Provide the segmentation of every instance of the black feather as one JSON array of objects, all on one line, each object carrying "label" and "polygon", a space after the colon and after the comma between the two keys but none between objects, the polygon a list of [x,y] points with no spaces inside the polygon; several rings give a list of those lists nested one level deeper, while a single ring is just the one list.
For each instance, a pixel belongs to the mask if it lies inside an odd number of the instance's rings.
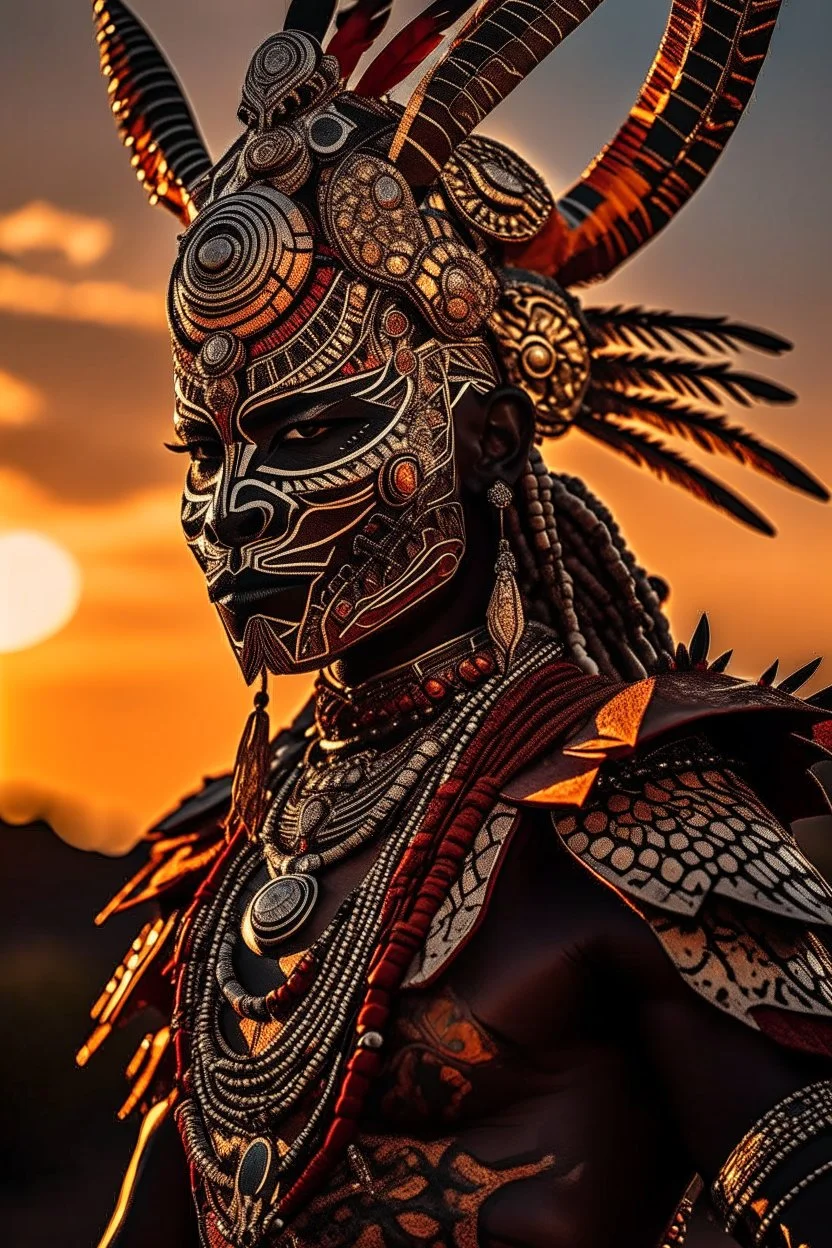
[{"label": "black feather", "polygon": [[683,397],[704,398],[718,407],[725,396],[747,407],[753,400],[771,403],[791,403],[797,398],[793,392],[766,379],[734,370],[726,363],[702,362],[684,359],[626,352],[593,354],[592,373],[597,382],[628,391],[672,392]]},{"label": "black feather", "polygon": [[719,655],[708,667],[709,672],[722,673],[727,669],[733,656],[733,648]]},{"label": "black feather", "polygon": [[612,414],[621,418],[638,420],[662,431],[689,439],[705,452],[726,454],[764,474],[825,501],[829,499],[829,493],[825,486],[794,461],[761,441],[742,427],[729,424],[722,414],[691,406],[672,398],[627,395],[617,390],[593,385],[587,396],[587,404],[600,415]]},{"label": "black feather", "polygon": [[692,665],[696,666],[706,661],[710,646],[710,628],[707,614],[703,612],[695,629],[688,647]]},{"label": "black feather", "polygon": [[775,659],[773,663],[769,666],[759,678],[757,683],[762,686],[767,687],[772,685],[776,677],[779,666],[779,659]]},{"label": "black feather", "polygon": [[822,656],[812,660],[781,681],[777,686],[778,690],[792,695],[805,684],[816,672],[822,661]]},{"label": "black feather", "polygon": [[283,31],[301,31],[323,43],[337,5],[337,0],[291,0],[284,23]]},{"label": "black feather", "polygon": [[632,463],[648,468],[661,478],[669,480],[687,490],[696,497],[725,511],[750,527],[772,537],[775,531],[767,519],[732,491],[687,461],[683,457],[660,442],[638,431],[624,428],[609,419],[603,419],[584,409],[575,420],[575,425],[584,432],[627,457]]},{"label": "black feather", "polygon": [[780,336],[759,328],[732,321],[723,316],[685,315],[635,306],[616,305],[612,307],[584,308],[584,314],[597,341],[610,345],[626,347],[637,346],[656,347],[672,350],[677,342],[694,354],[702,356],[709,350],[725,353],[748,347],[772,355],[779,355],[792,349],[792,344]]}]

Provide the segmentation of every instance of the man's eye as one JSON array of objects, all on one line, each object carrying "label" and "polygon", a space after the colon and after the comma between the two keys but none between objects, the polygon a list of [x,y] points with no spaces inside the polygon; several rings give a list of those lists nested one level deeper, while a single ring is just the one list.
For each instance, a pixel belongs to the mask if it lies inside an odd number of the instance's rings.
[{"label": "man's eye", "polygon": [[321,437],[329,431],[332,425],[324,424],[305,423],[287,428],[279,437],[279,442],[285,442],[298,440],[313,441]]},{"label": "man's eye", "polygon": [[206,462],[210,461],[217,462],[222,459],[222,448],[218,442],[187,442],[185,443],[165,443],[166,449],[177,454],[188,454],[192,460],[199,462]]}]

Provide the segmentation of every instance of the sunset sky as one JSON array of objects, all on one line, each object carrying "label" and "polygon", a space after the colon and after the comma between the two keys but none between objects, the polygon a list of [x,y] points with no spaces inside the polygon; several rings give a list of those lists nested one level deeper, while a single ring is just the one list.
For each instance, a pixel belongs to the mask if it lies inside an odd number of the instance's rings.
[{"label": "sunset sky", "polygon": [[[46,813],[70,840],[114,848],[125,844],[206,774],[229,768],[250,699],[177,527],[179,460],[164,451],[172,402],[162,296],[178,227],[169,213],[148,207],[115,135],[91,31],[89,5],[81,0],[37,0],[25,5],[4,3],[0,69],[5,120],[0,145],[0,529],[32,529],[53,538],[73,554],[84,578],[80,607],[70,625],[49,641],[0,658],[0,815],[22,817]],[[829,215],[832,9],[825,0],[787,1],[755,101],[709,182],[667,232],[614,279],[586,294],[587,303],[630,301],[687,312],[723,313],[773,329],[797,343],[786,359],[743,361],[800,392],[800,405],[754,412],[754,428],[832,483],[832,424],[826,392],[830,353]],[[643,562],[672,582],[671,616],[679,637],[688,636],[701,610],[709,610],[717,648],[735,647],[738,674],[755,675],[776,655],[793,666],[832,648],[832,510],[725,461],[709,463],[768,515],[780,532],[774,541],[756,535],[574,436],[548,449],[554,466],[580,473],[611,506]],[[666,16],[666,0],[609,0],[488,122],[488,133],[518,146],[557,191],[566,187],[621,122],[652,59]],[[136,9],[166,50],[185,84],[214,156],[235,136],[238,90],[250,53],[280,22],[286,5],[273,0],[137,0]],[[276,720],[295,709],[309,681],[285,678],[272,690]]]}]

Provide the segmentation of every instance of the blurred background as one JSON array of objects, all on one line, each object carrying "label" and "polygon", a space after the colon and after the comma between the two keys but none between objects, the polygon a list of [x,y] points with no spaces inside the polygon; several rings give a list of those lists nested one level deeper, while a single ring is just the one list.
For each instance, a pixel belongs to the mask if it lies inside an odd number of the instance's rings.
[{"label": "blurred background", "polygon": [[[2,1064],[0,1199],[4,1202],[4,1242],[34,1248],[59,1241],[68,1248],[88,1248],[103,1228],[134,1129],[115,1123],[121,1069],[138,1037],[120,1037],[87,1070],[75,1073],[72,1055],[84,1036],[88,1006],[131,938],[135,917],[94,930],[91,918],[131,869],[118,855],[204,775],[229,768],[250,699],[177,527],[180,461],[164,452],[172,403],[163,295],[178,226],[169,214],[148,207],[116,138],[84,0],[1,0],[0,89],[6,123],[0,130],[0,568],[0,1001]],[[723,313],[773,329],[797,344],[783,361],[743,361],[799,391],[799,405],[754,412],[754,428],[832,483],[832,436],[826,398],[830,296],[827,227],[830,180],[827,127],[832,105],[828,60],[832,13],[823,0],[787,1],[755,99],[716,172],[669,230],[613,280],[587,295],[588,303],[636,302],[686,312]],[[720,460],[719,471],[774,521],[779,537],[766,540],[576,438],[549,447],[552,465],[578,473],[609,503],[644,564],[671,581],[670,615],[679,637],[688,637],[702,609],[709,612],[717,651],[734,646],[736,673],[756,676],[777,654],[788,669],[832,648],[832,510]],[[667,0],[609,0],[488,122],[488,133],[517,146],[558,191],[568,185],[621,122],[652,59],[667,15]],[[281,21],[286,4],[273,0],[137,0],[135,7],[175,63],[215,156],[235,136],[239,85],[250,53]],[[290,716],[309,685],[300,678],[282,680],[272,692],[276,720]],[[401,21],[420,6],[404,2]]]}]

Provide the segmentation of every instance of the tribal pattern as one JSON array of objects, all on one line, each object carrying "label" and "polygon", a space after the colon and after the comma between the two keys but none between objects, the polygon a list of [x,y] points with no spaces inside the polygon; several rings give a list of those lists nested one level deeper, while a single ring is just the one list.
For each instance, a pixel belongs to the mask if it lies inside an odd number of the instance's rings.
[{"label": "tribal pattern", "polygon": [[379,1076],[379,1104],[383,1119],[397,1129],[430,1129],[431,1124],[458,1122],[464,1117],[478,1072],[499,1062],[499,1050],[494,1040],[450,987],[443,987],[437,994],[406,996],[397,1011],[391,1033],[393,1054]]},{"label": "tribal pattern", "polygon": [[[692,922],[644,907],[644,916],[685,982],[706,1000],[749,1026],[772,1033],[776,1038],[785,1039],[786,1031],[779,1037],[767,1014],[786,1011],[795,1016],[817,1020],[826,1031],[827,1046],[818,1045],[813,1051],[828,1054],[832,1049],[832,958],[818,937],[782,919],[756,913],[713,898]],[[812,1049],[804,1036],[795,1028],[794,1047]]]},{"label": "tribal pattern", "polygon": [[652,753],[648,767],[640,767],[631,784],[625,776],[575,815],[553,815],[556,832],[571,854],[612,886],[637,902],[680,916],[696,916],[711,893],[748,906],[802,922],[832,925],[832,889],[804,856],[797,845],[738,776],[722,767],[698,763],[695,753],[689,766],[680,765],[675,747],[670,747],[665,766],[662,750]]},{"label": "tribal pattern", "polygon": [[483,914],[485,905],[504,853],[508,846],[519,819],[518,809],[500,802],[484,821],[464,864],[461,874],[452,886],[434,918],[424,945],[409,971],[403,988],[420,988],[434,982],[474,933]]},{"label": "tribal pattern", "polygon": [[292,1227],[292,1248],[463,1248],[479,1248],[478,1215],[488,1198],[507,1184],[545,1174],[555,1162],[551,1156],[496,1168],[480,1162],[452,1138],[428,1140],[362,1135],[353,1148],[349,1163],[331,1189],[312,1203]]}]

